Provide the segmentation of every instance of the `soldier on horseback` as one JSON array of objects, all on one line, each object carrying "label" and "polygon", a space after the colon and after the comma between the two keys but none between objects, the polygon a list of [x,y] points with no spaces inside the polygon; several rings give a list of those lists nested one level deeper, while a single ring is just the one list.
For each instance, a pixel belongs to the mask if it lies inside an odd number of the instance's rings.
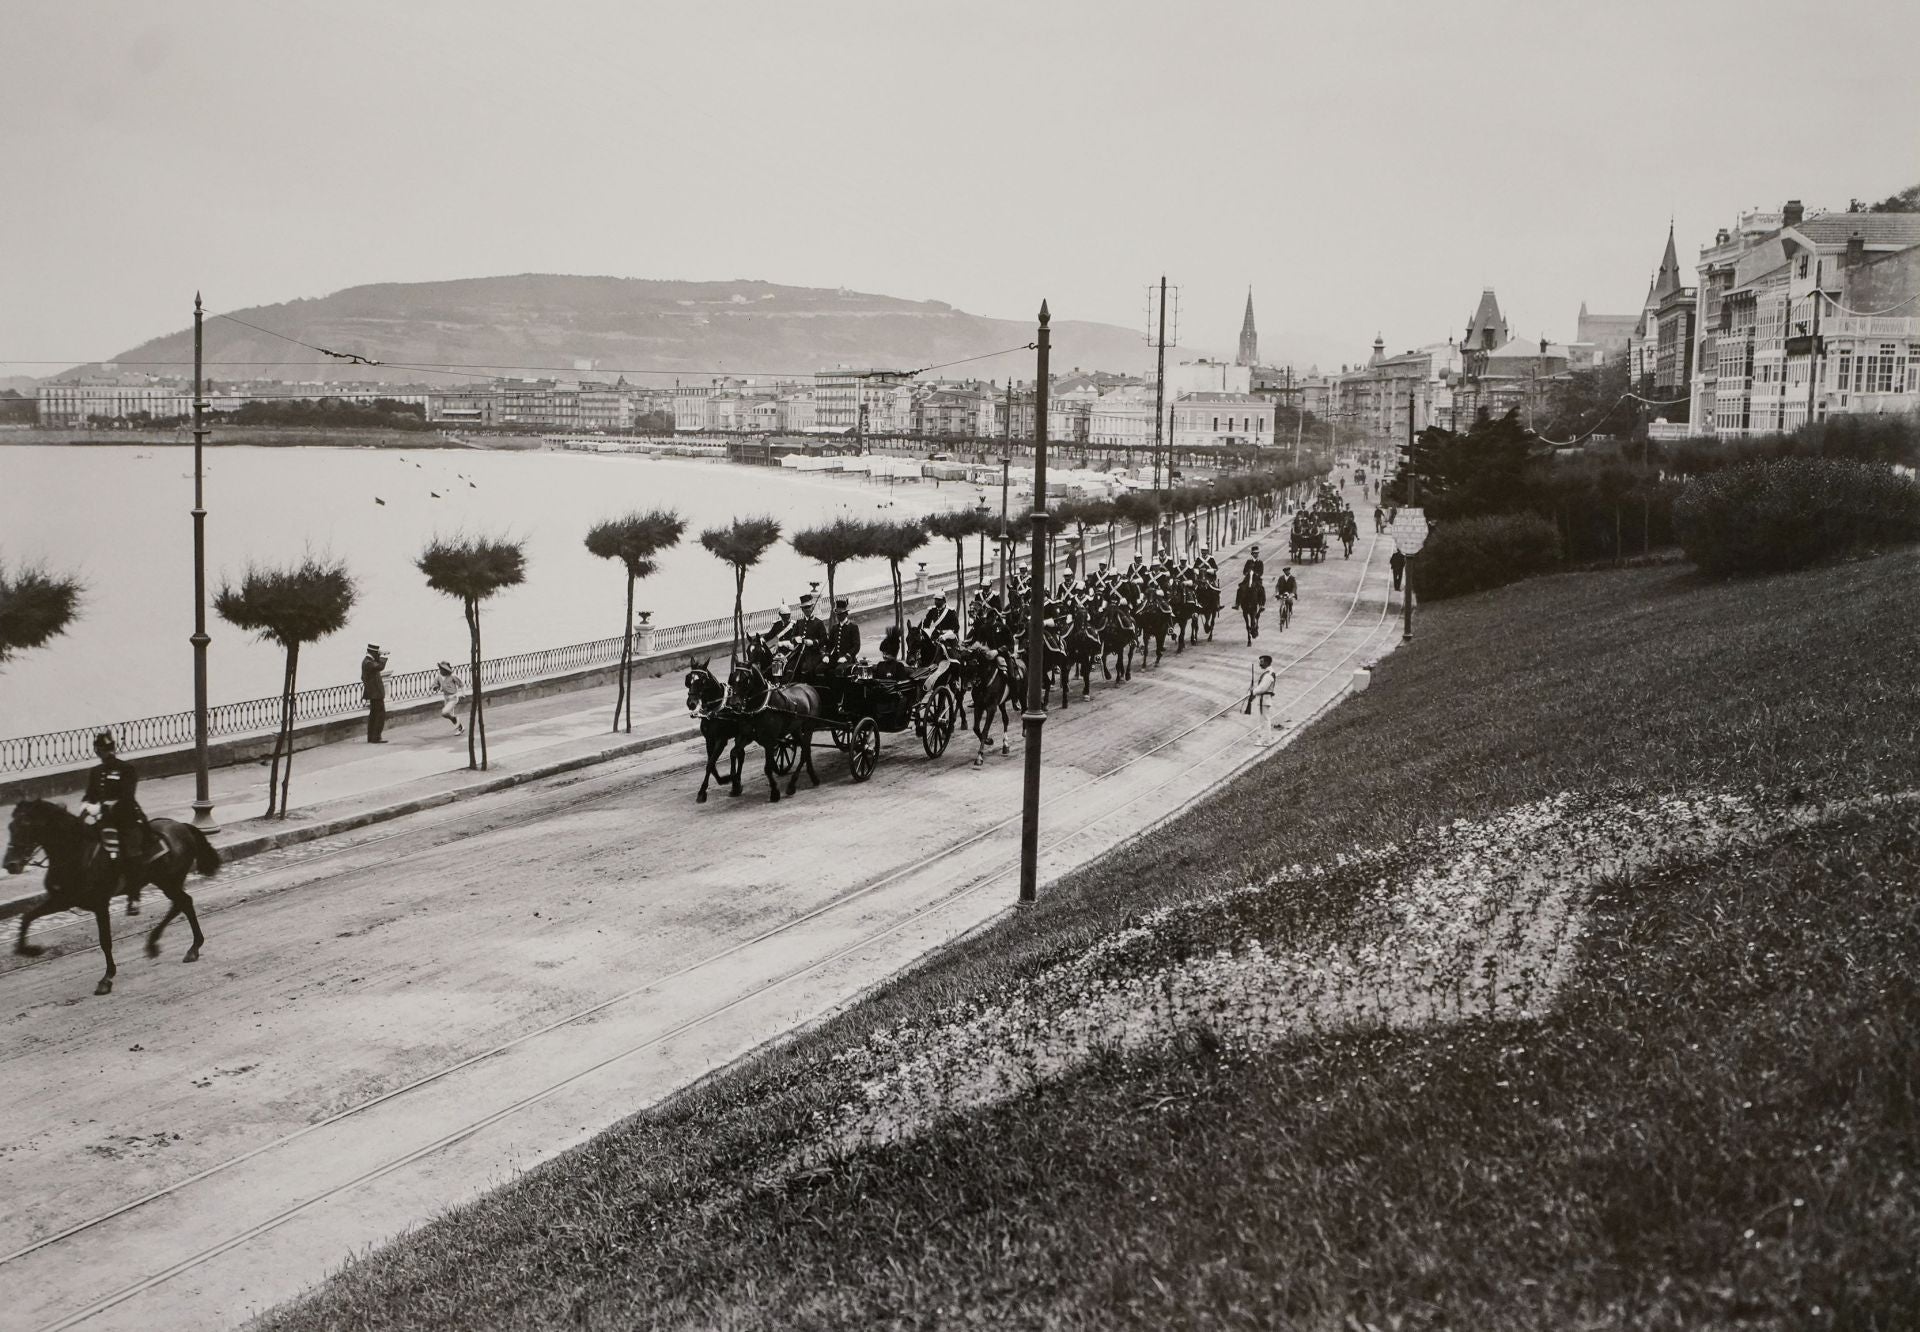
[{"label": "soldier on horseback", "polygon": [[933,604],[926,612],[918,626],[930,637],[937,640],[942,634],[951,631],[957,635],[959,625],[956,611],[949,605],[945,591],[935,591]]},{"label": "soldier on horseback", "polygon": [[136,801],[138,775],[135,769],[117,756],[115,739],[109,731],[97,734],[93,746],[100,761],[89,773],[81,814],[100,827],[102,844],[118,869],[124,891],[131,892],[140,886],[147,839],[147,819]]}]

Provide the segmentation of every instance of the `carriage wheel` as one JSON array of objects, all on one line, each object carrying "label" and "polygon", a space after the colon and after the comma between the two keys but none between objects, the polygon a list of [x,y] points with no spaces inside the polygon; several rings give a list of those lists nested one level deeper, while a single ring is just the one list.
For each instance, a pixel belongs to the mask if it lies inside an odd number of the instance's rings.
[{"label": "carriage wheel", "polygon": [[930,695],[924,712],[921,733],[923,748],[929,759],[939,758],[946,748],[955,727],[958,709],[955,698],[943,688]]},{"label": "carriage wheel", "polygon": [[837,727],[831,731],[831,738],[836,748],[844,752],[852,745],[853,732]]},{"label": "carriage wheel", "polygon": [[798,738],[788,735],[780,738],[775,747],[772,758],[773,769],[776,774],[783,776],[792,775],[799,761],[800,749]]},{"label": "carriage wheel", "polygon": [[877,723],[871,718],[862,718],[856,725],[851,735],[851,745],[848,751],[852,777],[856,783],[868,780],[872,775],[879,755],[880,735]]}]

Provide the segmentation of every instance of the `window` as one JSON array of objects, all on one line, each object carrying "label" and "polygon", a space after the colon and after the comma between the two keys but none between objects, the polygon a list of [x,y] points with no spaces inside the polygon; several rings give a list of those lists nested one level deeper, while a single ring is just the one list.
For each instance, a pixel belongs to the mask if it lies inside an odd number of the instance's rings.
[{"label": "window", "polygon": [[1809,265],[1809,256],[1804,253],[1800,255],[1797,268],[1797,275],[1803,278],[1808,275]]},{"label": "window", "polygon": [[1852,352],[1843,350],[1838,356],[1837,377],[1837,387],[1839,391],[1845,392],[1850,390],[1851,386]]},{"label": "window", "polygon": [[1901,364],[1900,348],[1895,344],[1882,344],[1880,348],[1879,369],[1874,391],[1882,393],[1894,392],[1897,380],[1902,377],[1899,372],[1905,368]]}]

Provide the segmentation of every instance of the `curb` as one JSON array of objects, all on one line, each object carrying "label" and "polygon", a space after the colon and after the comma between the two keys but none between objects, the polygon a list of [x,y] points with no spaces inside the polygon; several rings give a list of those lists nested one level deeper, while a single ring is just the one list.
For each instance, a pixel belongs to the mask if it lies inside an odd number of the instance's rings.
[{"label": "curb", "polygon": [[[590,753],[553,761],[497,777],[271,833],[260,834],[216,846],[224,865],[269,851],[314,840],[507,789],[538,780],[697,738],[700,733],[697,725],[618,744]],[[45,896],[39,891],[0,902],[0,920],[16,916]]]}]

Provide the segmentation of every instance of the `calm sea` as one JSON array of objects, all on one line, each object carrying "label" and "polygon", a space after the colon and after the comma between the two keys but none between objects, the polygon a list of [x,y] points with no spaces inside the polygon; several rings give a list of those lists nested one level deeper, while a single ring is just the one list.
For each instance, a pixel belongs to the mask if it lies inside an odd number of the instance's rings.
[{"label": "calm sea", "polygon": [[[273,695],[279,688],[282,652],[219,621],[210,602],[223,579],[237,580],[250,562],[278,566],[313,551],[343,558],[361,591],[347,628],[301,652],[301,686],[355,681],[366,643],[382,643],[397,672],[465,658],[467,634],[459,604],[428,590],[413,561],[434,533],[511,534],[527,543],[528,581],[485,604],[483,629],[490,657],[619,634],[624,613],[624,573],[584,550],[583,535],[594,522],[637,508],[672,507],[688,521],[688,534],[639,588],[636,604],[663,625],[723,615],[731,611],[731,573],[696,542],[698,531],[749,514],[771,514],[790,532],[838,514],[882,518],[979,500],[974,487],[814,478],[715,463],[571,453],[236,447],[206,449],[209,692],[212,703]],[[26,560],[80,576],[87,586],[81,615],[66,634],[0,668],[0,737],[26,734],[190,708],[192,697],[192,448],[21,446],[0,446],[0,556],[10,573]],[[822,573],[781,542],[747,578],[749,608],[793,598]],[[884,583],[883,562],[838,573],[842,588]],[[936,569],[951,561],[950,547],[927,552]]]}]

